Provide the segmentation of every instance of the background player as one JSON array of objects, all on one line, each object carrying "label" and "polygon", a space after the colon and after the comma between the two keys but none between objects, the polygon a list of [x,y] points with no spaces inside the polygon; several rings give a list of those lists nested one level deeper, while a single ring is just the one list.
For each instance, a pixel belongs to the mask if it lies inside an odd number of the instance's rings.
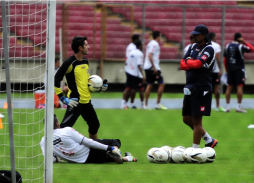
[{"label": "background player", "polygon": [[220,78],[222,74],[221,69],[221,58],[220,60],[221,52],[221,46],[217,43],[216,42],[216,34],[214,32],[210,32],[210,34],[209,34],[211,42],[215,52],[215,61],[214,66],[212,72],[212,83],[214,91],[214,93],[216,101],[216,106],[215,110],[218,111],[223,112],[227,112],[225,111],[227,110],[220,106]]},{"label": "background player", "polygon": [[227,73],[227,80],[228,84],[226,92],[227,113],[228,112],[230,112],[230,97],[232,89],[234,85],[237,85],[237,93],[238,105],[236,111],[237,112],[243,113],[247,113],[247,111],[243,109],[241,105],[243,94],[243,86],[245,82],[245,72],[244,59],[243,55],[245,51],[246,52],[254,51],[254,49],[252,45],[246,42],[245,41],[240,33],[235,33],[233,42],[226,45],[225,51],[224,54],[224,63]]},{"label": "background player", "polygon": [[180,66],[181,70],[186,70],[186,84],[184,90],[184,94],[185,94],[183,102],[182,114],[184,123],[190,127],[193,131],[193,147],[198,148],[202,137],[205,141],[207,147],[213,147],[217,145],[217,140],[212,138],[204,129],[202,125],[202,116],[210,116],[211,108],[212,94],[211,71],[213,67],[215,56],[214,50],[210,42],[209,37],[209,33],[208,28],[204,25],[198,25],[191,33],[194,37],[195,44],[190,47],[186,54],[181,61]]},{"label": "background player", "polygon": [[[129,152],[124,153],[128,156],[122,157],[121,152],[119,149],[121,146],[121,141],[118,139],[99,139],[95,140],[89,139],[79,133],[72,128],[68,127],[62,128],[61,129],[57,118],[54,114],[54,118],[53,145],[53,151],[56,156],[65,161],[75,163],[102,163],[115,161],[116,163],[121,164],[125,161],[137,161],[136,157],[135,159]],[[45,137],[43,137],[40,144],[44,156],[44,151]]]},{"label": "background player", "polygon": [[151,40],[148,44],[146,48],[146,55],[145,59],[144,68],[146,74],[146,78],[147,86],[145,92],[145,104],[144,109],[148,109],[148,99],[153,86],[154,82],[157,81],[159,85],[157,93],[157,103],[155,107],[157,109],[163,109],[163,110],[167,109],[166,107],[161,104],[160,103],[161,99],[164,89],[165,84],[161,73],[160,64],[159,66],[160,60],[159,61],[160,51],[160,47],[159,45],[161,34],[159,31],[154,31],[152,35],[153,35],[153,40]]},{"label": "background player", "polygon": [[[66,60],[63,63],[55,75],[55,91],[59,98],[63,103],[67,105],[67,109],[65,115],[61,124],[61,128],[68,127],[66,126],[72,127],[75,123],[80,114],[87,123],[89,127],[88,131],[89,133],[89,137],[93,139],[98,139],[97,134],[100,124],[95,111],[91,102],[91,96],[90,92],[88,88],[88,80],[89,76],[90,76],[88,72],[89,68],[89,63],[88,59],[83,56],[88,54],[89,47],[88,42],[86,37],[77,36],[73,38],[71,46],[75,54],[71,56]],[[69,90],[67,97],[64,96],[60,87],[60,83],[65,75],[68,84]],[[102,85],[102,91],[105,91],[107,88],[107,84]]]},{"label": "background player", "polygon": [[[132,50],[137,49],[135,43],[135,42],[140,40],[140,36],[138,34],[134,34],[132,37],[132,43],[129,44],[126,49],[126,62],[129,55]],[[130,99],[131,97],[131,108],[136,109],[136,105],[135,107],[134,103],[136,93],[136,90],[132,90],[131,88]],[[129,96],[126,100],[124,99],[123,99],[121,104],[121,108],[126,109],[128,109],[127,103],[129,98]],[[144,93],[141,89],[139,92],[139,93],[141,101],[141,108],[143,108],[144,102],[143,103]],[[125,62],[125,69],[126,76],[127,78],[127,73],[128,67],[127,69],[127,65]],[[142,81],[143,79],[141,72],[140,74],[139,72],[139,76]]]},{"label": "background player", "polygon": [[[145,80],[145,78],[142,70],[143,60],[144,54],[143,56],[142,49],[142,43],[140,40],[135,42],[136,49],[132,50],[129,54],[127,59],[125,68],[126,72],[127,79],[126,83],[126,87],[123,94],[123,101],[127,101],[132,91],[136,92],[136,90],[139,90],[140,91],[141,101],[144,101],[143,100],[143,96],[144,88],[143,83]],[[141,108],[143,108],[143,103],[141,102]],[[142,77],[142,79],[140,79],[140,78],[140,73]],[[122,104],[126,106],[126,103],[124,103]]]}]

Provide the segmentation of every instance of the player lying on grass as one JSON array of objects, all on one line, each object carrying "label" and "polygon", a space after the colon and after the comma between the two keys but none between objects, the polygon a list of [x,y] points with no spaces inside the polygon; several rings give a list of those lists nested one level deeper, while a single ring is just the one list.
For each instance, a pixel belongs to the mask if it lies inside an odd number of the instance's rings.
[{"label": "player lying on grass", "polygon": [[[99,139],[93,140],[86,137],[82,135],[71,127],[60,128],[60,126],[56,115],[54,113],[54,122],[53,129],[54,127],[53,136],[53,151],[56,156],[65,161],[73,163],[98,163],[115,162],[121,165],[123,162],[132,161],[136,162],[138,160],[132,156],[128,151],[123,158],[119,149],[121,146],[121,141],[118,139]],[[44,151],[45,137],[43,137],[40,144],[44,156]]]}]

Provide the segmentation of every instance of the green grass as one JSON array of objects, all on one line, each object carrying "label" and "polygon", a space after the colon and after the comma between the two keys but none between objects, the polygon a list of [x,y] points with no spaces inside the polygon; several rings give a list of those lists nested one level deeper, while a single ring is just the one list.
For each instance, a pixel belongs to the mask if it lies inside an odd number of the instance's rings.
[{"label": "green grass", "polygon": [[[215,149],[217,154],[215,162],[211,164],[155,164],[149,163],[146,157],[147,151],[152,147],[159,147],[164,145],[177,146],[181,145],[187,147],[192,146],[192,131],[182,121],[181,110],[169,110],[165,111],[151,110],[96,110],[101,124],[98,134],[100,138],[119,138],[122,142],[121,152],[129,151],[139,159],[137,163],[131,162],[120,165],[114,163],[100,164],[82,164],[60,163],[54,164],[54,183],[111,182],[138,182],[173,182],[177,183],[215,182],[223,183],[232,182],[253,182],[254,178],[254,161],[253,157],[254,147],[254,129],[248,129],[247,126],[254,123],[254,110],[248,110],[248,114],[241,114],[233,112],[229,113],[221,113],[212,111],[211,117],[203,117],[203,126],[209,133],[213,137],[218,139],[219,143]],[[34,177],[41,175],[43,167],[38,171],[27,170],[32,164],[32,159],[37,166],[42,159],[42,156],[30,159],[28,158],[40,151],[38,144],[43,133],[41,132],[32,137],[15,137],[15,145],[34,145],[33,148],[22,149],[17,147],[14,149],[17,156],[24,157],[25,150],[28,154],[26,159],[22,158],[16,159],[16,165],[27,168],[17,170],[21,172],[24,179]],[[29,135],[40,129],[44,122],[39,122],[43,115],[43,110],[33,113],[33,110],[14,110],[14,122],[19,124],[14,125],[15,134],[27,132]],[[80,117],[74,126],[74,128],[86,136],[88,135],[86,122]],[[3,158],[3,154],[8,155],[8,147],[0,146],[1,149],[0,154],[1,159],[0,164],[0,169],[4,169],[3,166],[9,165],[9,158]],[[8,143],[8,129],[3,136],[3,129],[0,129],[0,144]],[[66,110],[57,109],[55,112],[61,121]],[[36,121],[40,123],[34,125],[22,125],[26,121],[31,122]],[[204,146],[203,139],[200,147]],[[23,112],[30,113],[29,115],[23,114]]]},{"label": "green grass", "polygon": [[[106,99],[113,98],[121,98],[123,97],[123,93],[119,92],[106,92],[102,93],[92,93],[92,98],[102,98]],[[12,93],[12,98],[17,99],[24,98],[22,99],[29,98],[34,98],[34,97],[33,93],[21,93],[23,94],[17,93]],[[163,93],[162,98],[183,98],[183,93]],[[254,98],[254,94],[245,94],[244,93],[243,98]],[[1,93],[0,95],[0,99],[4,99],[7,98],[7,94],[5,93]],[[151,92],[150,98],[157,98],[157,93],[153,92],[152,94]],[[236,94],[231,94],[231,98],[237,98]],[[225,94],[223,94],[222,93],[221,98],[225,98]],[[139,97],[137,92],[136,97],[137,98]]]}]

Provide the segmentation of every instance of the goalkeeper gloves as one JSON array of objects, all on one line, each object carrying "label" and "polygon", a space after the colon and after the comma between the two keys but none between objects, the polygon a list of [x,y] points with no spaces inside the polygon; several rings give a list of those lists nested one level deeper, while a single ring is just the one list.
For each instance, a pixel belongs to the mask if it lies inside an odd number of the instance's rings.
[{"label": "goalkeeper gloves", "polygon": [[104,79],[103,82],[103,84],[100,91],[102,91],[102,92],[106,91],[108,87],[107,80],[108,79]]},{"label": "goalkeeper gloves", "polygon": [[114,154],[122,158],[121,151],[117,148],[110,146],[108,146],[108,150]]},{"label": "goalkeeper gloves", "polygon": [[62,96],[60,99],[63,103],[63,104],[67,105],[72,108],[75,107],[77,107],[78,103],[77,100],[78,102],[78,98],[72,98],[70,99],[66,97]]}]

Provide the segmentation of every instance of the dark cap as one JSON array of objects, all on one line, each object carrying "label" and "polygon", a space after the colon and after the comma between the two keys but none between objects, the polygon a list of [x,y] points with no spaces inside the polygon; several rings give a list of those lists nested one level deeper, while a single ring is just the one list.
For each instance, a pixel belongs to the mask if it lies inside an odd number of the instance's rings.
[{"label": "dark cap", "polygon": [[190,32],[190,34],[201,34],[205,36],[208,42],[210,41],[209,35],[209,31],[207,27],[205,25],[201,24],[199,25],[197,25],[194,30],[195,31]]},{"label": "dark cap", "polygon": [[241,33],[235,33],[234,38],[235,41],[237,41],[237,39],[242,37]]}]

